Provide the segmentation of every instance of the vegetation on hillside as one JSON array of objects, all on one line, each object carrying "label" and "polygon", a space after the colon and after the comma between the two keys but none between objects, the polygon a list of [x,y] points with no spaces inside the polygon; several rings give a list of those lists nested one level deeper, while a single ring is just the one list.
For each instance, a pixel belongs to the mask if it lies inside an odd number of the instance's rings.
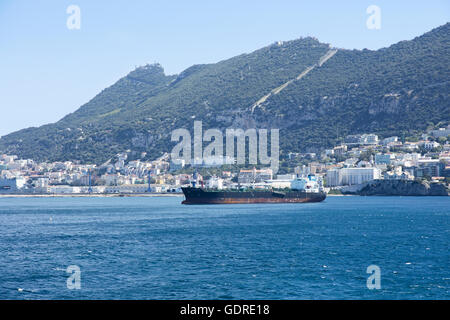
[{"label": "vegetation on hillside", "polygon": [[[341,49],[321,67],[316,63],[330,50],[330,46],[310,37],[271,45],[249,54],[245,54],[213,64],[192,66],[178,75],[166,76],[162,67],[158,64],[138,68],[99,94],[86,104],[56,123],[36,128],[28,128],[0,138],[0,151],[38,160],[78,160],[88,163],[102,163],[120,152],[131,150],[134,157],[139,158],[144,151],[147,158],[153,159],[171,150],[174,144],[170,140],[171,130],[178,128],[193,129],[193,120],[203,120],[203,128],[280,128],[281,149],[285,152],[314,151],[334,145],[345,135],[366,132],[377,133],[383,137],[392,135],[410,136],[440,122],[448,122],[450,118],[449,88],[450,84],[450,24],[448,23],[420,37],[375,51]],[[290,81],[289,85],[253,109],[255,103],[273,90]],[[291,81],[309,67],[316,65],[303,79]]]}]

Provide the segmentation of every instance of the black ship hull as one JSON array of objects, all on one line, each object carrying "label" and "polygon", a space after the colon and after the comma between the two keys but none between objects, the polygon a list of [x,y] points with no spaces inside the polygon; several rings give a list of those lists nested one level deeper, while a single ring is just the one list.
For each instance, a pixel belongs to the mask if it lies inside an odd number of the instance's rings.
[{"label": "black ship hull", "polygon": [[290,190],[285,192],[281,191],[263,190],[259,191],[255,190],[247,191],[226,191],[206,190],[202,188],[184,187],[182,189],[186,199],[181,204],[239,204],[262,203],[297,203],[320,202],[326,199],[326,192],[310,192]]}]

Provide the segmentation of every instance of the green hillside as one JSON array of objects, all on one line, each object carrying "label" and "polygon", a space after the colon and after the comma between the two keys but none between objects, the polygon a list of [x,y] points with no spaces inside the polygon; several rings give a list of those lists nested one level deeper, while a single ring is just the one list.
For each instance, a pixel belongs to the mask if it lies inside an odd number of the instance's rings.
[{"label": "green hillside", "polygon": [[125,150],[131,150],[138,154],[145,151],[148,158],[155,158],[164,152],[169,152],[174,144],[170,142],[171,130],[177,128],[192,129],[194,120],[202,120],[204,128],[280,128],[281,151],[314,151],[333,145],[344,135],[363,132],[377,133],[382,136],[409,134],[423,130],[429,125],[450,121],[449,85],[450,73],[450,23],[417,38],[375,51],[335,49],[312,38],[307,38],[274,44],[256,51],[213,64],[192,66],[178,75],[167,77],[159,64],[138,68],[99,94],[86,104],[56,123],[36,128],[28,128],[0,138],[0,151],[38,160],[73,160],[100,163]]}]

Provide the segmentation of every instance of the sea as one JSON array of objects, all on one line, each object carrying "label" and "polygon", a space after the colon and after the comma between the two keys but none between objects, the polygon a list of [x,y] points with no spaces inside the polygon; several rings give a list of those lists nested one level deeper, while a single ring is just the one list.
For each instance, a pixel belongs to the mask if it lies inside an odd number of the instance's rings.
[{"label": "sea", "polygon": [[269,299],[450,299],[450,197],[387,197],[329,196],[324,202],[300,204],[268,204],[187,206],[181,204],[183,197],[0,198],[0,299]]}]

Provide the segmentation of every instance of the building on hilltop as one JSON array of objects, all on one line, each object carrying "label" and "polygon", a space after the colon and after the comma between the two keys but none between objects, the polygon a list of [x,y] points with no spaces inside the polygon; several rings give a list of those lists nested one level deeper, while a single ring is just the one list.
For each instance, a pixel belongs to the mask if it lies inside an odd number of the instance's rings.
[{"label": "building on hilltop", "polygon": [[449,125],[445,128],[439,128],[438,130],[434,130],[430,131],[430,133],[432,136],[437,138],[442,137],[448,137],[450,134],[450,125]]}]

